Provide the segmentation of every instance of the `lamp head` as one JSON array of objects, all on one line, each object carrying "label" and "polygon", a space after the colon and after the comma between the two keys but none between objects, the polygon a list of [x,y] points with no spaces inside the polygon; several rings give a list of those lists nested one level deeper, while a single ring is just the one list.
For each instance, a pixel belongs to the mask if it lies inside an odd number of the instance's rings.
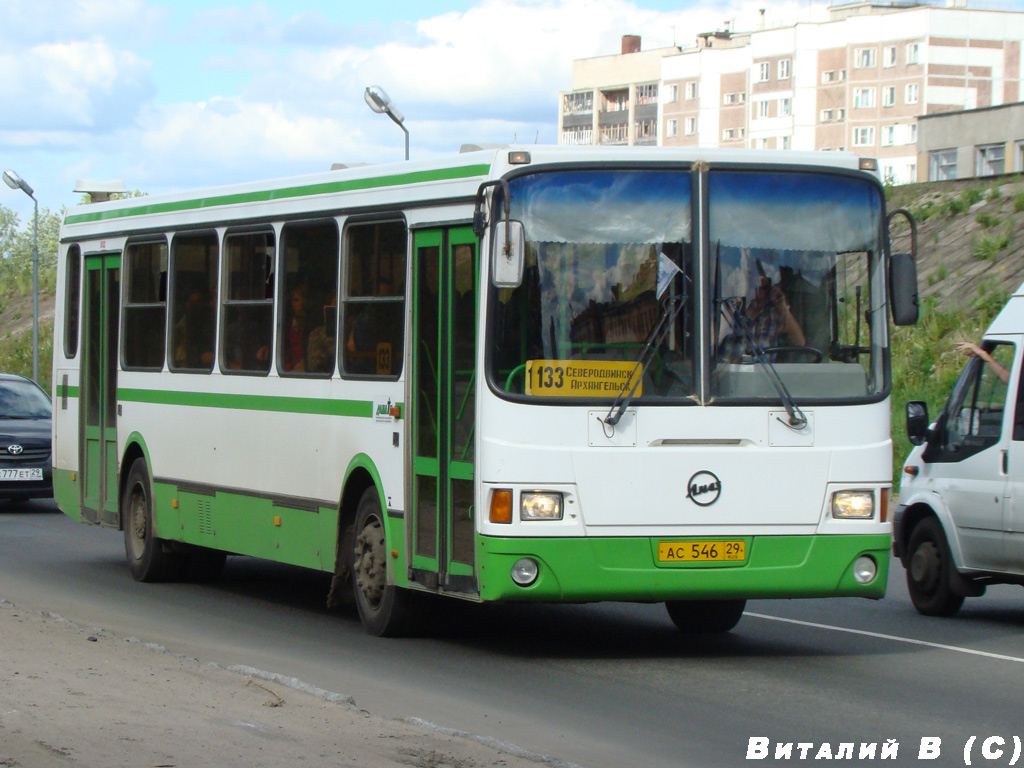
[{"label": "lamp head", "polygon": [[388,114],[395,122],[400,123],[404,122],[404,117],[381,86],[372,85],[366,87],[364,93],[364,99],[369,107],[375,112]]},{"label": "lamp head", "polygon": [[17,173],[12,170],[8,170],[3,173],[4,182],[12,189],[19,189],[23,191],[31,197],[34,193],[34,191]]}]

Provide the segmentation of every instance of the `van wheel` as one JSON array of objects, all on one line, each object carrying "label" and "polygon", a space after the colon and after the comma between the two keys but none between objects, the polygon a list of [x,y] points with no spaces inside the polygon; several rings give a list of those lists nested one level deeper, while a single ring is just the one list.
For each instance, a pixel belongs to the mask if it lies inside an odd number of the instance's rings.
[{"label": "van wheel", "polygon": [[180,556],[166,549],[163,541],[154,535],[152,492],[148,468],[144,459],[138,458],[132,464],[121,501],[121,513],[124,535],[126,557],[133,579],[142,582],[151,582],[172,580],[180,577],[184,563]]},{"label": "van wheel", "polygon": [[665,603],[669,616],[678,629],[683,632],[701,634],[715,634],[728,632],[738,624],[745,608],[746,600],[685,600],[669,601]]},{"label": "van wheel", "polygon": [[362,494],[357,510],[352,541],[350,570],[354,596],[360,618],[367,631],[377,636],[388,637],[405,635],[411,631],[414,619],[411,603],[413,596],[406,590],[387,583],[387,549],[385,535],[384,520],[376,487],[372,486]]},{"label": "van wheel", "polygon": [[909,556],[906,564],[908,592],[915,607],[922,615],[948,617],[956,613],[964,602],[964,597],[953,592],[951,585],[953,564],[948,544],[940,523],[932,516],[921,521],[911,532],[908,549]]}]

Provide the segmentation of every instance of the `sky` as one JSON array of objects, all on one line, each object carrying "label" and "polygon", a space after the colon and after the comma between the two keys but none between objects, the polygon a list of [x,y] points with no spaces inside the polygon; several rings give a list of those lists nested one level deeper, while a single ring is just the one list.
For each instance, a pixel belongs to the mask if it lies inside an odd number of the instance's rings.
[{"label": "sky", "polygon": [[[572,60],[619,53],[622,34],[641,35],[644,50],[673,45],[692,46],[697,33],[723,28],[752,29],[758,24],[758,8],[767,7],[769,26],[822,17],[825,4],[808,0],[689,0],[238,0],[0,0],[0,170],[13,169],[33,188],[41,209],[76,205],[82,195],[72,192],[78,179],[122,180],[127,188],[153,194],[328,170],[333,162],[392,163],[404,160],[404,134],[396,124],[367,108],[362,95],[366,85],[381,85],[405,116],[413,161],[456,152],[463,143],[557,143],[558,91],[571,89]],[[0,184],[0,204],[17,212],[24,224],[33,215],[30,197]],[[1024,0],[998,3],[1000,8],[1024,10]]]}]

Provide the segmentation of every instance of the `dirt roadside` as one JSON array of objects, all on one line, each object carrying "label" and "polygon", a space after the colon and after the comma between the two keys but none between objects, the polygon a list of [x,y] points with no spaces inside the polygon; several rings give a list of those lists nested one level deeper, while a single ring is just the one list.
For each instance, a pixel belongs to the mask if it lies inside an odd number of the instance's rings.
[{"label": "dirt roadside", "polygon": [[161,647],[75,624],[56,615],[35,611],[4,600],[0,590],[0,768],[156,768],[326,766],[453,768],[535,768],[539,765],[567,766],[559,760],[533,755],[482,737],[439,730],[421,722],[388,720],[360,709],[346,696],[318,690],[299,681],[245,668],[228,669],[170,653]]}]

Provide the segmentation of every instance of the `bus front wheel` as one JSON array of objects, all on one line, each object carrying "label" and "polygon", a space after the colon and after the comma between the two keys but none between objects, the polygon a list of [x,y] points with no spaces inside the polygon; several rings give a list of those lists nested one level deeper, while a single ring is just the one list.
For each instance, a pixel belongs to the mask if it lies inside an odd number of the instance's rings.
[{"label": "bus front wheel", "polygon": [[148,468],[144,459],[140,458],[135,460],[130,469],[121,502],[121,513],[123,525],[126,557],[133,579],[142,582],[152,582],[170,580],[180,575],[181,567],[180,556],[166,550],[163,541],[154,535],[152,491]]},{"label": "bus front wheel", "polygon": [[738,623],[745,608],[746,600],[685,600],[667,601],[666,606],[669,616],[678,629],[682,632],[700,634],[725,633],[733,629]]},{"label": "bus front wheel", "polygon": [[363,493],[357,508],[352,543],[350,569],[355,600],[360,618],[367,631],[377,636],[390,637],[406,634],[411,630],[412,614],[410,603],[412,597],[407,591],[387,582],[387,551],[383,516],[377,490],[372,486]]}]

